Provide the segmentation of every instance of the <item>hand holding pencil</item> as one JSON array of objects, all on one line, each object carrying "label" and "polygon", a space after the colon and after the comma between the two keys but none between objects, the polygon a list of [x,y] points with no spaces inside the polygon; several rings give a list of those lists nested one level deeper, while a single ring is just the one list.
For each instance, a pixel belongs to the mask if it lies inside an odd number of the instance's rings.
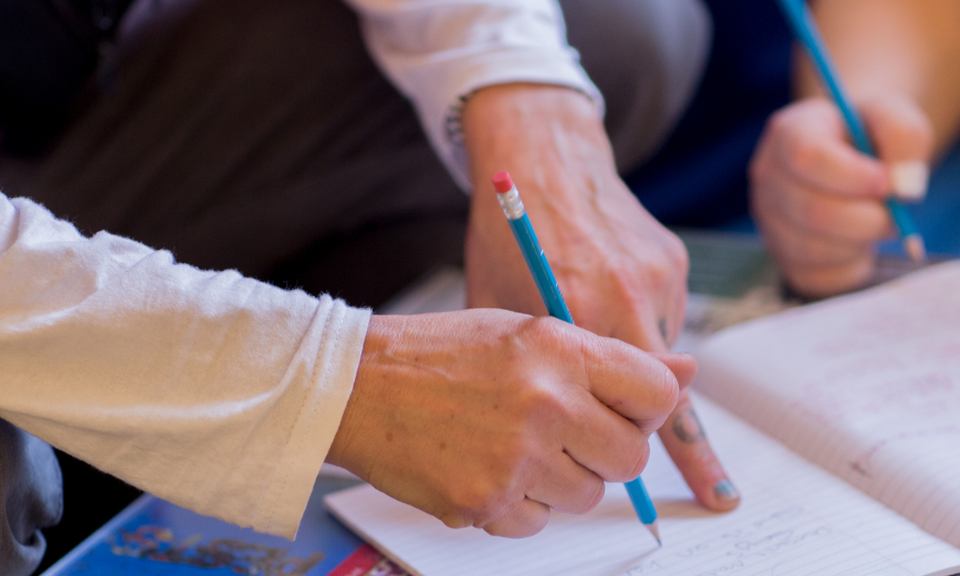
[{"label": "hand holding pencil", "polygon": [[876,143],[880,159],[868,157],[851,146],[843,119],[835,105],[824,98],[812,98],[789,106],[772,117],[750,170],[753,213],[788,282],[799,292],[812,296],[826,296],[859,287],[869,279],[874,270],[877,242],[898,237],[898,231],[884,200],[896,192],[914,202],[926,192],[927,168],[932,149],[930,128],[921,112],[910,102],[894,99],[863,102],[860,109]]},{"label": "hand holding pencil", "polygon": [[876,81],[877,71],[855,75],[858,99],[851,98],[809,8],[800,0],[779,0],[783,13],[804,51],[805,59],[801,61],[801,86],[824,95],[812,95],[781,110],[770,119],[750,167],[752,205],[755,218],[791,287],[804,294],[820,298],[862,286],[874,272],[877,242],[900,237],[906,254],[917,263],[926,258],[923,241],[903,203],[920,201],[926,192],[936,137],[930,121],[913,97],[905,96],[895,84],[880,88],[862,88],[866,77]]},{"label": "hand holding pencil", "polygon": [[[571,324],[574,322],[543,249],[540,244],[515,185],[507,172],[499,172],[493,178],[498,200],[549,315]],[[690,451],[699,451],[700,461],[704,465],[696,469],[681,466],[681,470],[691,487],[698,488],[704,486],[704,471],[717,476],[712,480],[715,494],[723,504],[735,506],[739,497],[706,443],[701,426],[694,412],[687,392],[681,389],[668,430],[669,436],[662,436],[668,451],[677,462],[684,462]],[[625,483],[626,490],[641,522],[648,527],[658,543],[662,545],[657,523],[657,512],[641,478],[635,478]],[[680,443],[690,445],[679,451],[671,438],[679,438]],[[638,393],[649,384],[638,379],[635,389]],[[671,355],[659,355],[658,358],[665,361]]]}]

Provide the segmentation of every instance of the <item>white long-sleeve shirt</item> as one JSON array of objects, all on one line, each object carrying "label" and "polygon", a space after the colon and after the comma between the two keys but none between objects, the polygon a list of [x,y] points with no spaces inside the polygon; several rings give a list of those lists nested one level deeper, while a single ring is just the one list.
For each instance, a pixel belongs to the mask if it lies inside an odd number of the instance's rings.
[{"label": "white long-sleeve shirt", "polygon": [[470,187],[466,158],[459,137],[459,108],[470,93],[483,87],[514,82],[525,82],[565,86],[586,93],[603,112],[603,99],[580,65],[578,52],[568,45],[562,12],[555,0],[347,0],[360,14],[367,46],[380,68],[413,103],[430,142],[459,185],[467,191]]},{"label": "white long-sleeve shirt", "polygon": [[88,239],[32,201],[0,198],[0,417],[126,481],[187,508],[245,526],[293,538],[317,475],[338,427],[355,377],[370,314],[325,296],[317,299],[301,291],[286,291],[232,272],[208,272],[175,262],[168,251],[156,251],[134,241],[101,232]]},{"label": "white long-sleeve shirt", "polygon": [[[187,508],[263,531],[293,538],[320,466],[337,430],[357,370],[369,314],[325,296],[319,299],[298,291],[286,291],[228,272],[209,272],[174,263],[171,254],[102,232],[88,239],[38,205],[23,199],[9,200],[0,193],[0,417],[126,481]],[[483,86],[519,81],[569,86],[587,93],[602,107],[600,95],[579,66],[577,53],[566,44],[562,16],[554,0],[347,0],[361,15],[368,46],[382,69],[415,104],[432,145],[463,188],[469,188],[464,153],[449,123],[463,97]]]}]

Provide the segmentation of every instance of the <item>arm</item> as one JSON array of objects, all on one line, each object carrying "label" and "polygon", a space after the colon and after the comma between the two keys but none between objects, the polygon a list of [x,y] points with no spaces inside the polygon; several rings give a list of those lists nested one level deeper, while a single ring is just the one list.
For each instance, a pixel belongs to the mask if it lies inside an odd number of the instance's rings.
[{"label": "arm", "polygon": [[0,417],[136,486],[198,512],[292,538],[349,396],[369,315],[326,297],[319,300],[300,292],[289,292],[228,272],[207,272],[173,262],[169,252],[155,251],[133,241],[102,233],[88,239],[32,201],[0,197],[0,362],[4,366]]},{"label": "arm", "polygon": [[[843,78],[855,100],[862,102],[896,96],[912,101],[923,111],[930,123],[934,134],[934,150],[941,151],[955,142],[960,126],[960,76],[957,72],[957,64],[960,60],[960,4],[947,0],[818,0],[812,8]],[[798,58],[795,85],[798,98],[806,98],[823,94],[818,79],[806,58]]]},{"label": "arm", "polygon": [[603,494],[604,481],[627,481],[637,476],[647,460],[647,437],[661,425],[696,371],[690,356],[649,355],[620,341],[602,338],[560,322],[493,310],[418,316],[373,317],[335,301],[282,290],[230,272],[206,272],[174,263],[170,255],[102,232],[89,239],[29,200],[0,197],[0,362],[4,367],[0,416],[92,464],[154,494],[204,514],[293,538],[324,457],[357,473],[387,493],[438,516],[452,527],[477,526],[497,535],[522,536],[540,531],[552,509],[581,513],[593,507]]},{"label": "arm", "polygon": [[937,0],[820,1],[812,7],[844,82],[860,110],[878,150],[880,160],[869,158],[852,149],[839,110],[822,96],[821,84],[804,56],[798,51],[795,79],[798,101],[775,115],[768,124],[750,168],[753,212],[773,254],[778,260],[788,281],[799,291],[818,297],[856,288],[872,275],[875,262],[875,243],[895,233],[881,200],[891,192],[914,198],[925,194],[930,161],[955,141],[960,125],[960,78],[955,71],[960,45],[955,31],[960,24],[960,4]]}]

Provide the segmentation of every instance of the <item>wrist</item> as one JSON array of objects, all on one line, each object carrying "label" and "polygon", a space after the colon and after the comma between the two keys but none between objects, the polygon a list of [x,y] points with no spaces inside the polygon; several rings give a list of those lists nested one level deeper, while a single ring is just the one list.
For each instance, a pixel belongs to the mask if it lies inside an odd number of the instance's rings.
[{"label": "wrist", "polygon": [[574,89],[556,86],[529,84],[511,84],[490,87],[477,91],[466,103],[463,113],[463,136],[474,186],[487,185],[489,177],[498,170],[508,170],[520,174],[536,170],[540,167],[572,167],[589,162],[594,166],[598,162],[615,174],[612,152],[597,105],[586,95]]},{"label": "wrist", "polygon": [[402,317],[393,317],[373,314],[370,318],[355,381],[338,429],[325,460],[329,463],[342,467],[364,478],[364,470],[357,469],[357,450],[364,445],[363,432],[365,428],[362,422],[367,411],[365,404],[366,398],[378,396],[376,392],[377,378],[370,377],[371,365],[389,348],[391,340],[397,335],[396,320]]}]

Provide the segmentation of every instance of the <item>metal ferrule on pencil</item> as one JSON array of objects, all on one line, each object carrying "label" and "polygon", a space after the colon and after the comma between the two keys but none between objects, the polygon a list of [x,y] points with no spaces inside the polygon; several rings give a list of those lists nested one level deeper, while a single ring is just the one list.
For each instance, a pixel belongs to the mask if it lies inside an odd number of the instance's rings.
[{"label": "metal ferrule on pencil", "polygon": [[498,200],[507,219],[512,220],[519,220],[525,213],[525,209],[515,185],[510,190],[505,193],[497,193]]}]

